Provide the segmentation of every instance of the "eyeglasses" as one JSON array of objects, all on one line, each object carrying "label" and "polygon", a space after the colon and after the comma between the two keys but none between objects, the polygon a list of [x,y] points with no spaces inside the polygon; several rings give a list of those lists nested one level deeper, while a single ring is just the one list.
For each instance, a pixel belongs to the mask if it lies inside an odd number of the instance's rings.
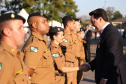
[{"label": "eyeglasses", "polygon": [[96,22],[91,20],[92,27],[93,26],[94,26],[95,23]]}]

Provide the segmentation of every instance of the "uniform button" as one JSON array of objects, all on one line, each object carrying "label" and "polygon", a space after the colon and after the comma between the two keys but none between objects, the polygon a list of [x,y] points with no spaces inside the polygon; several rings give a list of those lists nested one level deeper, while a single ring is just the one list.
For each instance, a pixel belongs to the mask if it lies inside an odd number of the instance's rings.
[{"label": "uniform button", "polygon": [[26,73],[25,76],[27,76]]},{"label": "uniform button", "polygon": [[21,80],[24,82],[24,79]]}]

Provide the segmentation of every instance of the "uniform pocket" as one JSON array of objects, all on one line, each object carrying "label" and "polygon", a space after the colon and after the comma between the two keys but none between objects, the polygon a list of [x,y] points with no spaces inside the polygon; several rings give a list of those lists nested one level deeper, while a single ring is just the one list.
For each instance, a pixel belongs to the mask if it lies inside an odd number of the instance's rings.
[{"label": "uniform pocket", "polygon": [[44,52],[43,57],[43,64],[42,62],[43,66],[44,67],[49,67],[54,64],[53,63],[53,62],[51,54],[48,50],[47,52]]},{"label": "uniform pocket", "polygon": [[22,73],[24,74],[18,75],[20,76],[15,77],[15,83],[18,84],[27,84],[28,82],[28,80],[27,80],[25,75],[27,74]]}]

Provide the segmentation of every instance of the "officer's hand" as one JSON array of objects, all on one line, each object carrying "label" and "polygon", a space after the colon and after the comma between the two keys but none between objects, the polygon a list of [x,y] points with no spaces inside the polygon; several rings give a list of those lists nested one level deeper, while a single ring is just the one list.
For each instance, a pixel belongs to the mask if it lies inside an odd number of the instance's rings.
[{"label": "officer's hand", "polygon": [[82,42],[87,43],[85,40]]},{"label": "officer's hand", "polygon": [[89,71],[90,70],[90,66],[87,64],[83,64],[80,66],[80,70],[84,71],[85,72]]}]

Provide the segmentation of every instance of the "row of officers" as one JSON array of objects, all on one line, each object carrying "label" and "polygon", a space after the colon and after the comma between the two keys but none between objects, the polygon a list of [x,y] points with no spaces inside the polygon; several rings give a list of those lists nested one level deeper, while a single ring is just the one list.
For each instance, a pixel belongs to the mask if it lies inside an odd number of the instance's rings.
[{"label": "row of officers", "polygon": [[[79,19],[75,19],[71,16],[65,16],[61,19],[64,25],[64,31],[62,28],[58,27],[53,27],[49,29],[49,25],[47,19],[47,18],[44,14],[39,12],[31,13],[29,16],[27,22],[28,20],[29,27],[32,32],[26,43],[24,44],[24,36],[26,33],[23,28],[23,24],[25,21],[25,19],[17,14],[11,13],[4,14],[0,16],[0,72],[0,84],[79,84],[79,83],[82,79],[82,71],[90,71],[88,70],[94,71],[95,69],[95,78],[96,84],[126,84],[126,58],[123,54],[123,40],[120,34],[116,28],[110,23],[108,21],[107,14],[105,10],[101,8],[99,8],[89,13],[92,26],[96,27],[100,32],[100,36],[97,47],[96,52],[96,57],[90,62],[88,64],[84,63],[85,57],[83,45],[84,30],[83,32],[80,25],[80,21]],[[43,36],[47,34],[47,33],[50,35],[51,41],[50,45],[48,47],[46,38]],[[24,45],[22,51],[18,50],[17,47],[22,45],[23,43]]]},{"label": "row of officers", "polygon": [[[24,36],[26,33],[23,28],[23,24],[25,21],[25,19],[17,14],[11,13],[4,14],[0,16],[0,40],[1,38],[0,47],[0,84],[79,84],[83,77],[82,76],[83,72],[81,71],[86,67],[82,66],[81,66],[85,60],[85,56],[83,44],[84,31],[81,28],[80,20],[79,19],[75,19],[71,16],[64,16],[62,20],[62,21],[64,25],[64,29],[59,27],[53,27],[49,29],[48,19],[47,19],[46,15],[40,12],[36,12],[30,14],[27,21],[32,32],[29,38],[24,45],[22,49],[22,52],[17,49],[17,47],[22,45],[24,42]],[[48,48],[47,39],[43,36],[47,34],[48,33],[51,39],[51,43],[50,44]]]}]

